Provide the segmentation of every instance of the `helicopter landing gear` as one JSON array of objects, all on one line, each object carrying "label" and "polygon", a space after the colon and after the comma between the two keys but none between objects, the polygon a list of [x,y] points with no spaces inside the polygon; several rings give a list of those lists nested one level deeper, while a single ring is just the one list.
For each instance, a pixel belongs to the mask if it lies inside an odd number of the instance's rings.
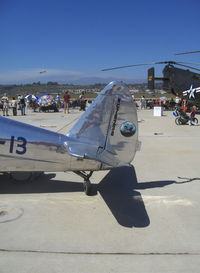
[{"label": "helicopter landing gear", "polygon": [[92,189],[92,185],[90,181],[91,180],[89,180],[93,173],[93,171],[90,171],[88,175],[86,172],[82,171],[74,171],[74,173],[78,175],[84,179],[83,187],[85,194],[89,196],[90,194],[91,196]]}]

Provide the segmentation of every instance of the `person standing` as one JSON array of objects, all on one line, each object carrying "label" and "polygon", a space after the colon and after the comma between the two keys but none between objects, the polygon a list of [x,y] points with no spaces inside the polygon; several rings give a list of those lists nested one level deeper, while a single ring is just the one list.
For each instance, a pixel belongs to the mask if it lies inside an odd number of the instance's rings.
[{"label": "person standing", "polygon": [[61,108],[61,99],[59,94],[57,94],[55,99],[58,110],[59,109]]},{"label": "person standing", "polygon": [[3,115],[4,117],[6,113],[6,116],[9,116],[8,112],[9,106],[9,101],[6,93],[4,93],[4,95],[1,99],[1,101],[3,105]]},{"label": "person standing", "polygon": [[14,98],[16,97],[13,97],[11,102],[11,106],[13,111],[13,116],[17,116],[17,106],[18,104],[16,99]]},{"label": "person standing", "polygon": [[79,97],[80,107],[79,111],[80,110],[81,112],[81,110],[85,111],[86,105],[86,99],[85,94],[83,91]]},{"label": "person standing", "polygon": [[22,96],[20,100],[21,111],[21,115],[25,115],[25,111],[26,105],[24,96]]},{"label": "person standing", "polygon": [[142,96],[140,100],[141,105],[141,109],[146,109],[146,100],[144,96]]},{"label": "person standing", "polygon": [[183,99],[181,107],[185,113],[186,111],[187,113],[187,102],[188,101],[184,100]]},{"label": "person standing", "polygon": [[71,96],[68,94],[68,91],[66,91],[63,97],[64,103],[64,111],[65,115],[67,110],[67,113],[69,113],[69,105]]},{"label": "person standing", "polygon": [[22,96],[20,94],[17,96],[18,110],[21,110],[21,106],[20,103]]},{"label": "person standing", "polygon": [[181,106],[181,100],[177,95],[175,99],[176,106]]}]

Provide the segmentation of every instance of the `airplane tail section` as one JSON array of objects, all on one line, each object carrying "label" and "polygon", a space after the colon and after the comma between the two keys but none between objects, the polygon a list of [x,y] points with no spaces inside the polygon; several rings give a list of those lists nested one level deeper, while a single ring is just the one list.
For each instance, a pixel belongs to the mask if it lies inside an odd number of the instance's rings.
[{"label": "airplane tail section", "polygon": [[81,158],[95,159],[104,164],[114,167],[130,164],[134,157],[137,149],[138,141],[138,130],[136,106],[127,86],[121,82],[110,82],[100,93],[87,110],[69,132],[67,135],[68,139],[67,143],[68,151],[71,155]]},{"label": "airplane tail section", "polygon": [[155,82],[155,70],[153,66],[152,68],[148,69],[148,89],[153,90],[154,90],[155,86],[154,84]]}]

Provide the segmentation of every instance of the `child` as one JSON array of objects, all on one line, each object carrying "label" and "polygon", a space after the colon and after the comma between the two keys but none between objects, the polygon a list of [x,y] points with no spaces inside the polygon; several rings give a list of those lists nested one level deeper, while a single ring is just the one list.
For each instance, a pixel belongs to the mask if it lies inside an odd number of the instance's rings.
[{"label": "child", "polygon": [[195,117],[196,111],[196,106],[193,106],[190,113],[189,125],[192,126],[190,125],[195,125],[191,122],[193,122]]}]

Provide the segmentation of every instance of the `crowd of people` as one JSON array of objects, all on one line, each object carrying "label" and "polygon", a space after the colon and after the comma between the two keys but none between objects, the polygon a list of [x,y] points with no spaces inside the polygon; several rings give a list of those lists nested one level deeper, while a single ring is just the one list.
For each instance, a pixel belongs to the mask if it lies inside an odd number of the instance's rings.
[{"label": "crowd of people", "polygon": [[[45,111],[54,110],[54,112],[58,112],[60,108],[63,108],[64,114],[70,114],[70,108],[80,107],[79,108],[80,111],[85,111],[86,105],[87,100],[83,91],[76,100],[72,100],[71,96],[67,90],[62,97],[58,94],[58,95],[54,97],[54,102],[50,107],[40,106],[37,101],[37,97],[28,99],[23,95],[18,95],[17,98],[13,96],[10,100],[5,92],[0,101],[0,109],[3,113],[3,116],[7,116],[11,115],[15,116],[19,113],[22,115],[26,115],[26,108],[31,109],[34,111]],[[178,107],[181,113],[189,112],[192,120],[196,114],[197,108],[190,102],[184,99],[178,97],[169,99],[146,99],[143,95],[140,99],[140,108],[143,109],[147,109],[147,108],[151,109],[155,106],[162,106],[166,110],[174,110]],[[139,106],[136,101],[137,106]],[[133,98],[135,101],[134,97]]]},{"label": "crowd of people", "polygon": [[17,95],[17,97],[13,97],[9,99],[6,93],[0,98],[0,111],[4,112],[3,113],[3,116],[7,116],[11,115],[15,116],[20,113],[22,116],[27,114],[26,113],[26,109],[32,109],[35,113],[38,109],[39,113],[41,111],[45,111],[54,110],[54,112],[58,112],[60,108],[64,108],[64,113],[70,113],[69,111],[70,107],[74,107],[72,108],[79,107],[80,112],[81,111],[85,111],[86,107],[87,100],[84,92],[81,93],[78,99],[74,100],[72,100],[71,96],[67,90],[62,97],[59,94],[54,97],[53,102],[49,105],[48,106],[42,105],[39,104],[36,96],[34,96],[30,98],[28,96],[28,98],[23,95]]},{"label": "crowd of people", "polygon": [[145,98],[145,96],[142,96],[139,101],[140,103],[140,108],[143,109],[153,109],[154,106],[161,106],[166,110],[173,110],[176,104],[175,100],[173,98],[167,99],[169,98],[154,98],[156,99],[149,98]]},{"label": "crowd of people", "polygon": [[6,93],[5,92],[0,101],[0,109],[2,110],[3,114],[3,116],[9,116],[10,109],[12,109],[12,115],[15,116],[17,115],[17,110],[19,110],[21,111],[21,115],[25,115],[26,104],[25,97],[22,95],[18,95],[17,100],[14,96],[10,101]]},{"label": "crowd of people", "polygon": [[[164,110],[171,110],[171,111],[175,110],[175,107],[178,106],[185,112],[189,112],[194,104],[185,99],[183,99],[177,96],[174,98],[164,98],[166,97],[160,98],[151,99],[149,98],[145,98],[145,96],[142,96],[139,101],[139,105],[136,105],[142,109],[153,109],[154,106],[160,106],[164,108]],[[137,104],[137,101],[136,102]]]},{"label": "crowd of people", "polygon": [[183,99],[177,96],[173,99],[174,98],[168,99],[163,99],[165,98],[159,99],[146,99],[143,95],[140,99],[140,108],[143,109],[147,109],[147,108],[151,109],[155,106],[160,106],[164,108],[166,110],[176,111],[183,121],[182,124],[187,123],[189,120],[189,126],[194,125],[194,121],[197,110],[197,109],[196,105],[185,99]]}]

